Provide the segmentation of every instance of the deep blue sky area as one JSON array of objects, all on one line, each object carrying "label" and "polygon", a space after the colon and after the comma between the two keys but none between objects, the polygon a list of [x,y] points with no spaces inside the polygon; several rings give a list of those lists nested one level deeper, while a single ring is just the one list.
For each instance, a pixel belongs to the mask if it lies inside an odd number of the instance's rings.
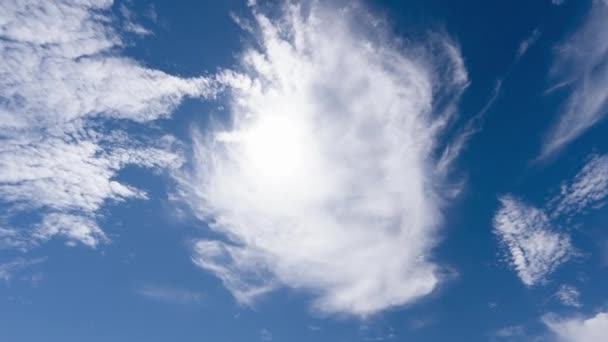
[{"label": "deep blue sky area", "polygon": [[[137,105],[116,105],[114,92],[139,100],[129,88],[142,77],[142,94],[153,94],[179,81],[158,76],[131,74],[118,70],[80,96],[88,81],[71,93],[52,85],[40,90],[33,86],[58,76],[58,84],[69,84],[83,72],[63,77],[60,70],[30,80],[27,72],[14,77],[6,57],[0,58],[1,71],[10,81],[0,82],[0,154],[0,242],[0,342],[58,341],[65,342],[256,341],[402,341],[425,342],[464,341],[608,341],[607,299],[608,277],[608,213],[603,205],[608,197],[608,122],[601,120],[607,112],[608,76],[593,84],[587,77],[608,73],[608,50],[592,49],[608,40],[606,31],[594,37],[583,28],[595,20],[595,29],[606,29],[608,6],[600,1],[496,1],[363,1],[357,9],[384,21],[389,43],[404,42],[399,49],[406,57],[414,45],[440,52],[441,46],[454,44],[468,76],[461,95],[453,100],[456,116],[435,139],[432,151],[420,158],[422,148],[405,153],[414,160],[434,160],[464,132],[470,132],[443,182],[428,175],[428,198],[439,198],[437,222],[425,236],[434,242],[422,257],[433,265],[438,281],[432,291],[367,312],[318,309],[319,299],[340,295],[330,291],[360,277],[340,278],[328,286],[322,273],[305,278],[309,267],[291,260],[279,246],[260,261],[247,253],[248,269],[238,268],[239,256],[215,256],[214,263],[236,267],[240,277],[231,288],[229,271],[199,267],[195,251],[198,241],[216,240],[229,245],[255,244],[256,221],[252,204],[241,206],[229,191],[227,208],[188,202],[178,190],[186,178],[181,170],[193,170],[206,179],[198,165],[214,165],[197,150],[196,137],[219,126],[238,125],[238,108],[256,108],[255,94],[228,82],[215,96],[169,90],[159,103],[171,105],[160,116],[129,120]],[[106,19],[96,23],[121,39],[121,44],[73,59],[78,64],[90,59],[114,58],[188,82],[200,77],[213,78],[229,70],[254,75],[242,62],[243,54],[262,45],[252,13],[267,15],[272,24],[285,20],[280,2],[208,1],[129,0],[100,5],[95,11]],[[18,148],[40,148],[52,129],[63,132],[60,140],[72,145],[89,141],[66,128],[74,122],[107,137],[120,130],[122,148],[167,148],[168,135],[175,139],[170,151],[183,156],[182,165],[174,168],[138,161],[100,169],[111,173],[108,179],[146,192],[145,198],[116,193],[102,195],[99,206],[60,205],[56,200],[38,205],[46,195],[24,187],[35,177],[53,182],[52,193],[79,194],[75,203],[86,202],[86,191],[103,191],[98,187],[61,188],[79,162],[48,164],[36,160],[47,152],[19,152]],[[0,54],[8,57],[13,46],[46,46],[27,53],[45,55],[41,68],[48,68],[53,42],[45,45],[13,32],[29,29],[33,13],[12,3],[0,6]],[[598,119],[550,154],[542,154],[572,102],[604,98],[598,110],[579,105],[566,127],[574,127],[591,116]],[[44,219],[54,213],[74,215],[93,221],[105,235],[90,247],[66,226],[51,230]],[[94,96],[95,108],[65,118],[55,102],[36,99],[38,91],[74,94],[67,99]],[[248,281],[266,283],[262,277],[278,279],[272,290],[246,303],[238,301],[235,289]],[[368,250],[380,271],[397,261],[418,236],[411,233],[402,246],[379,256]],[[596,331],[561,333],[555,327],[572,319],[573,324],[601,318]],[[392,294],[393,278],[371,270],[364,283],[379,283],[376,295]],[[565,51],[576,51],[574,71],[561,78],[554,73]],[[91,164],[104,164],[116,139],[97,143]],[[438,101],[435,89],[449,86],[449,71],[433,76],[433,102]],[[245,220],[253,227],[241,231],[221,226],[238,225],[238,209],[248,213]],[[10,127],[13,114],[28,119],[56,115],[58,119],[33,119],[18,128]],[[345,1],[327,6],[330,20],[349,4]],[[407,179],[390,184],[404,184],[403,196],[417,196]],[[335,269],[336,274],[360,267],[354,254],[352,263]],[[419,274],[411,271],[399,283],[415,282]],[[200,193],[213,198],[199,183],[187,183]],[[391,91],[372,86],[370,92],[391,96]],[[350,69],[344,77],[344,88],[357,71]],[[433,173],[432,162],[424,163],[421,172]],[[61,159],[68,147],[59,149],[51,159]],[[145,29],[145,34],[127,29],[129,24]],[[158,107],[146,104],[143,113],[153,113]],[[498,222],[502,212],[510,219],[503,225]],[[521,265],[515,260],[517,252],[527,260]],[[332,263],[321,256],[305,260]],[[407,219],[401,229],[415,231]],[[279,111],[297,111],[290,103]],[[526,284],[526,273],[539,276]],[[109,79],[124,72],[124,81]],[[160,152],[153,152],[149,160],[160,159]],[[53,25],[59,37],[69,35]],[[434,37],[446,42],[432,47]],[[345,44],[336,36],[336,50]],[[445,61],[428,59],[428,66]],[[80,185],[91,179],[84,172]],[[56,19],[66,24],[75,17]],[[11,172],[36,176],[14,177]],[[428,210],[420,204],[413,212]],[[401,213],[388,219],[403,220]],[[153,95],[140,101],[156,101]],[[282,66],[269,61],[269,68]],[[509,236],[508,229],[521,229]],[[71,1],[56,2],[69,7]],[[363,158],[359,164],[374,163]],[[565,80],[565,86],[551,89]]]}]

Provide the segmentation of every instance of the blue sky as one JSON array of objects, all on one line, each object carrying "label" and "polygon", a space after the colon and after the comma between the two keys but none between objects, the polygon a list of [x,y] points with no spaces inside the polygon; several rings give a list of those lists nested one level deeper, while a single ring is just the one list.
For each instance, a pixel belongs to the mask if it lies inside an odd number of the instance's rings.
[{"label": "blue sky", "polygon": [[608,339],[608,242],[606,201],[608,197],[608,37],[608,3],[604,1],[426,1],[322,2],[210,1],[7,0],[0,6],[0,341],[543,341],[598,342]]}]

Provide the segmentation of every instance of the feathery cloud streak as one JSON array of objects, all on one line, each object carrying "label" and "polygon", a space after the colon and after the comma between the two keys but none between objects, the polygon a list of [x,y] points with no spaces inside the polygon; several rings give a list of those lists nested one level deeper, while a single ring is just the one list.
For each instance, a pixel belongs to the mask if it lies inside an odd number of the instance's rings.
[{"label": "feathery cloud streak", "polygon": [[558,79],[561,85],[573,88],[556,122],[546,135],[539,159],[546,158],[558,152],[565,146],[577,138],[605,117],[608,111],[608,3],[601,1],[595,1],[583,26],[567,41],[556,50],[558,55],[552,69],[552,75]]},{"label": "feathery cloud streak", "polygon": [[555,206],[554,215],[566,215],[571,216],[590,208],[597,209],[603,206],[608,195],[608,155],[593,155],[581,170],[570,184],[562,184],[559,195],[554,198],[551,204]]}]

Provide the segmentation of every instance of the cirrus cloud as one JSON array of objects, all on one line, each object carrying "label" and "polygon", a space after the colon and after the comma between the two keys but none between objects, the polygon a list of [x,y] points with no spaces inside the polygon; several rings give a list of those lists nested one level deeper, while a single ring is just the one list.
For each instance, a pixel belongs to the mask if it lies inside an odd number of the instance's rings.
[{"label": "cirrus cloud", "polygon": [[608,62],[608,34],[608,4],[604,1],[594,1],[589,14],[581,28],[564,43],[557,48],[557,57],[551,71],[552,75],[560,81],[556,88],[567,86],[571,87],[570,93],[556,121],[545,136],[539,159],[544,159],[554,155],[603,119],[608,111]]}]

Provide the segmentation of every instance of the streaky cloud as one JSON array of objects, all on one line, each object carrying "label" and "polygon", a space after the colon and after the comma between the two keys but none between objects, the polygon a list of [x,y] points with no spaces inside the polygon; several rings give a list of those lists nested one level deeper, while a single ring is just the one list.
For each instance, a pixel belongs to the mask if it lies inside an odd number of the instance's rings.
[{"label": "streaky cloud", "polygon": [[536,44],[539,38],[540,38],[541,32],[537,27],[528,37],[521,42],[517,51],[516,58],[516,60],[520,60],[527,52],[532,46]]},{"label": "streaky cloud", "polygon": [[608,197],[608,155],[592,155],[584,166],[576,175],[570,184],[562,184],[559,194],[552,200],[551,205],[554,207],[553,212],[553,216],[564,215],[569,217],[587,210],[600,208],[606,204],[606,197]]},{"label": "streaky cloud", "polygon": [[555,122],[545,136],[538,160],[543,160],[555,155],[565,147],[603,119],[608,111],[608,3],[601,1],[595,1],[585,22],[579,30],[557,49],[557,56],[552,69],[552,76],[558,80],[558,87],[569,87],[570,93]]},{"label": "streaky cloud", "polygon": [[167,169],[180,167],[182,161],[181,157],[172,151],[174,139],[169,136],[152,143],[138,142],[119,132],[100,134],[95,126],[78,121],[68,125],[64,124],[44,131],[41,137],[34,137],[28,134],[7,140],[0,150],[0,203],[8,204],[14,215],[36,212],[42,214],[41,222],[24,234],[27,227],[22,227],[12,240],[21,242],[21,247],[31,246],[55,236],[66,236],[71,245],[77,240],[88,246],[93,247],[109,240],[95,222],[96,212],[108,201],[120,202],[130,198],[146,199],[146,192],[113,180],[119,170],[128,165],[136,165],[142,167]]}]

